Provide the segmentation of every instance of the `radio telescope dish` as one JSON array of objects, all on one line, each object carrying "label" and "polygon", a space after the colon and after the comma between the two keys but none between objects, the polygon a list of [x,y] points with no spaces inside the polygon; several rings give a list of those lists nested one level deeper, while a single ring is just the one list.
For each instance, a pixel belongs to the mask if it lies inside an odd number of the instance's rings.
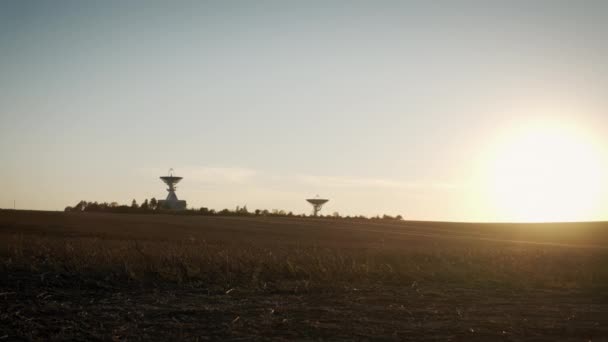
[{"label": "radio telescope dish", "polygon": [[171,209],[182,210],[186,208],[186,201],[178,200],[175,192],[177,188],[175,184],[179,183],[184,177],[178,177],[173,175],[173,169],[169,169],[169,176],[163,176],[159,178],[168,186],[167,190],[169,193],[165,200],[160,200],[159,204],[162,208]]},{"label": "radio telescope dish", "polygon": [[325,199],[319,198],[318,194],[315,198],[310,199],[306,199],[306,201],[310,203],[313,207],[313,216],[318,216],[318,214],[322,208],[323,205],[329,201],[329,199]]}]

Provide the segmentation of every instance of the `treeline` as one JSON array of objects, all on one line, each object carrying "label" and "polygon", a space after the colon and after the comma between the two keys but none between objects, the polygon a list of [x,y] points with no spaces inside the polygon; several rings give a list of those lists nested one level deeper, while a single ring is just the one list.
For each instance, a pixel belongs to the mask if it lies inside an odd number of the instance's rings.
[{"label": "treeline", "polygon": [[140,206],[134,198],[131,205],[122,205],[115,202],[106,202],[98,203],[97,201],[93,202],[88,202],[83,200],[79,202],[74,206],[69,206],[64,209],[65,212],[104,212],[127,213],[153,213],[163,210],[155,198],[149,199],[151,200],[145,199]]},{"label": "treeline", "polygon": [[[290,211],[276,209],[270,210],[264,209],[248,210],[247,206],[237,206],[234,210],[224,209],[218,211],[204,207],[198,209],[192,208],[184,210],[177,210],[163,209],[156,198],[151,198],[150,200],[146,199],[139,205],[135,199],[132,200],[131,205],[122,205],[115,202],[94,202],[80,201],[74,206],[69,206],[65,208],[64,212],[98,212],[121,213],[141,213],[146,214],[165,213],[169,213],[177,215],[227,216],[258,216],[281,217],[314,217],[313,215],[299,214],[295,214]],[[368,217],[362,215],[352,216],[341,216],[337,211],[329,215],[318,215],[317,217],[323,218],[344,219],[399,220],[403,219],[402,215],[393,216],[387,215]]]}]

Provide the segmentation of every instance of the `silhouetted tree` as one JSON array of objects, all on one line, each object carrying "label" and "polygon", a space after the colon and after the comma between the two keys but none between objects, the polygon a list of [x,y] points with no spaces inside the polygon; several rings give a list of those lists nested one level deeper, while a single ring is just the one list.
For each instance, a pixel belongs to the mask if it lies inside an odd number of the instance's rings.
[{"label": "silhouetted tree", "polygon": [[149,206],[148,199],[145,199],[141,206],[140,205],[140,209],[144,210],[145,211],[149,210]]},{"label": "silhouetted tree", "polygon": [[150,203],[150,209],[152,210],[156,210],[158,205],[158,203],[156,199],[156,198],[152,197],[154,198],[151,198]]},{"label": "silhouetted tree", "polygon": [[133,199],[131,204],[131,208],[133,209],[137,209],[138,207],[138,205],[135,199]]},{"label": "silhouetted tree", "polygon": [[84,210],[87,204],[86,201],[82,200],[81,201],[77,203],[78,204],[74,207],[74,211],[79,211],[77,212],[84,211]]},{"label": "silhouetted tree", "polygon": [[99,204],[96,202],[88,202],[84,208],[84,211],[90,212],[94,212],[99,211]]}]

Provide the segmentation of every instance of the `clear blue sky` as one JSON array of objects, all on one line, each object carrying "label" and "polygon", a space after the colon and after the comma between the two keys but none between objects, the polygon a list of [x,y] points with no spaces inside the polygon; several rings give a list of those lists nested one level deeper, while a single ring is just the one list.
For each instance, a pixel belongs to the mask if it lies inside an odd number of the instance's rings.
[{"label": "clear blue sky", "polygon": [[[0,207],[11,208],[15,199],[18,208],[59,210],[80,200],[119,201],[167,196],[159,177],[172,167],[184,178],[177,195],[193,207],[232,208],[239,206],[309,212],[304,198],[318,194],[332,199],[324,211],[345,214],[401,214],[410,219],[464,220],[512,220],[518,218],[482,208],[491,200],[484,197],[484,153],[498,138],[531,122],[573,126],[598,147],[602,159],[608,142],[608,1],[535,1],[359,1],[1,1],[0,10],[0,176],[5,181],[0,196]],[[608,219],[608,211],[598,211],[597,206],[575,219]],[[608,209],[605,185],[599,198]]]}]

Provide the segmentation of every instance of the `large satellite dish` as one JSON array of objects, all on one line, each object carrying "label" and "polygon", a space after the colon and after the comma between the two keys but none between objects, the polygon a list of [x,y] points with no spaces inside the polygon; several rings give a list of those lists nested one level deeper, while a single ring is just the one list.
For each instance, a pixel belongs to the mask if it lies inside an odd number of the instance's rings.
[{"label": "large satellite dish", "polygon": [[168,195],[166,199],[159,201],[160,206],[164,208],[171,209],[175,209],[182,210],[186,208],[186,202],[178,200],[177,196],[175,192],[177,188],[176,185],[178,183],[184,178],[182,177],[178,177],[173,175],[173,169],[169,169],[169,176],[161,176],[160,178],[168,187],[167,192],[168,190]]}]

